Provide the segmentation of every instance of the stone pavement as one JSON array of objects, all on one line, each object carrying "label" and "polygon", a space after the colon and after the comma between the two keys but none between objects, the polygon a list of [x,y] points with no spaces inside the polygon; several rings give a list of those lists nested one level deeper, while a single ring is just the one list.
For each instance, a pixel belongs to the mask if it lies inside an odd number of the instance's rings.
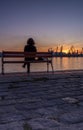
[{"label": "stone pavement", "polygon": [[21,73],[17,74],[10,74],[0,75],[0,130],[83,130],[83,71],[58,71],[53,74],[51,73],[33,73],[29,75]]}]

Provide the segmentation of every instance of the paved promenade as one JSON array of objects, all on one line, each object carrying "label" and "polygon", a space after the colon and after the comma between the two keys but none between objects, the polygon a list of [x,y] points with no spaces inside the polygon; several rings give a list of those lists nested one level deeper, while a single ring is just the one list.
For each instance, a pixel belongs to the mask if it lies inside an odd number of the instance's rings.
[{"label": "paved promenade", "polygon": [[14,73],[10,74],[0,75],[0,130],[83,130],[83,71],[79,70],[81,71],[58,71],[53,74],[51,72],[47,74],[48,73],[32,73],[29,75],[22,73]]}]

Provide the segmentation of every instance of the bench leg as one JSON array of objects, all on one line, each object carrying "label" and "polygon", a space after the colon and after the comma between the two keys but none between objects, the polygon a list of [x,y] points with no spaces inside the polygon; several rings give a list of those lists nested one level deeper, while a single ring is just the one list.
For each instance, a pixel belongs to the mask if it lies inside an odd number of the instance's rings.
[{"label": "bench leg", "polygon": [[49,72],[49,63],[47,61],[47,72]]},{"label": "bench leg", "polygon": [[52,72],[54,72],[53,65],[51,61],[51,64]]},{"label": "bench leg", "polygon": [[2,63],[2,74],[4,74],[4,65]]},{"label": "bench leg", "polygon": [[[47,72],[49,72],[49,63],[47,61]],[[53,65],[51,61],[50,65],[51,63],[52,72],[54,72]]]},{"label": "bench leg", "polygon": [[27,73],[30,73],[30,63],[28,63],[27,66]]},{"label": "bench leg", "polygon": [[3,57],[2,58],[2,74],[4,74],[4,68]]}]

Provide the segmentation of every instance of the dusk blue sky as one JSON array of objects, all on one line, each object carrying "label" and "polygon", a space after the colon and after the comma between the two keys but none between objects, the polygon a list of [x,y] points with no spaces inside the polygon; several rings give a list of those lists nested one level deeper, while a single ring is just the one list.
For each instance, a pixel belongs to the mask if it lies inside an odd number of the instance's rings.
[{"label": "dusk blue sky", "polygon": [[83,0],[0,0],[0,51],[3,50],[21,50],[23,49],[26,42],[29,37],[33,37],[35,41],[39,51],[42,50],[40,49],[46,50],[50,47],[52,47],[54,49],[58,46],[59,46],[63,45],[64,49],[66,49],[73,45],[76,47],[74,48],[82,48],[83,46]]}]

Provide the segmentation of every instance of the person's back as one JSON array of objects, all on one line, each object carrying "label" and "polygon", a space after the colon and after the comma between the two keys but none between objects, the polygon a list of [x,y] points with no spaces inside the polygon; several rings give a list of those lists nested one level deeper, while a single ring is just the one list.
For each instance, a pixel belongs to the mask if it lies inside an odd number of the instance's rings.
[{"label": "person's back", "polygon": [[35,46],[31,45],[26,45],[24,49],[24,52],[37,52],[37,50]]}]

